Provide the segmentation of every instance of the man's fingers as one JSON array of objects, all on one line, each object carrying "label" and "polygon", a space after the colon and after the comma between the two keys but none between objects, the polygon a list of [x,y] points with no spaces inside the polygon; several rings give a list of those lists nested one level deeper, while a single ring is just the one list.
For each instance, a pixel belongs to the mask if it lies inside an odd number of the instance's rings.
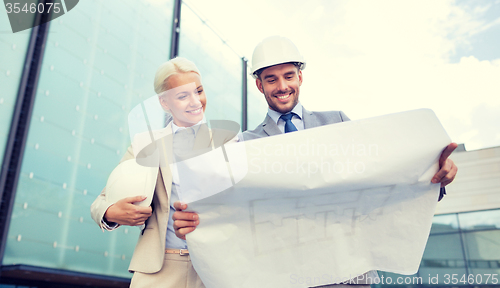
[{"label": "man's fingers", "polygon": [[456,143],[451,143],[444,149],[440,157],[439,163],[440,165],[440,167],[442,167],[446,160],[451,154],[458,146],[458,144]]},{"label": "man's fingers", "polygon": [[176,211],[181,211],[187,209],[188,205],[184,203],[179,202],[181,201],[176,201],[174,204],[174,209],[175,207]]},{"label": "man's fingers", "polygon": [[458,171],[458,167],[455,165],[451,159],[447,159],[444,164],[441,168],[434,176],[432,180],[433,183],[441,183],[441,187],[444,187],[453,181]]},{"label": "man's fingers", "polygon": [[441,187],[445,186],[452,182],[458,170],[456,166],[451,159],[447,159],[451,154],[458,146],[456,143],[451,143],[445,148],[441,154],[439,161],[439,165],[440,169],[433,177],[431,181],[433,183],[441,183]]},{"label": "man's fingers", "polygon": [[438,183],[442,181],[443,177],[445,177],[450,172],[453,165],[453,163],[451,159],[447,159],[438,172],[433,176],[432,183]]},{"label": "man's fingers", "polygon": [[452,167],[449,173],[442,178],[441,183],[441,187],[444,187],[449,184],[453,181],[458,171],[458,167],[452,163]]}]

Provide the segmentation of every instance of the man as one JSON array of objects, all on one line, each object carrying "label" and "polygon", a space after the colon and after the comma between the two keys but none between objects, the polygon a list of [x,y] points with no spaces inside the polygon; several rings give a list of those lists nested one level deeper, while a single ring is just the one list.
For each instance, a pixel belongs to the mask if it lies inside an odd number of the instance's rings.
[{"label": "man", "polygon": [[[305,67],[305,62],[295,45],[287,38],[276,36],[265,39],[255,47],[252,60],[252,74],[256,80],[257,89],[264,94],[269,107],[267,115],[263,122],[255,129],[243,133],[244,140],[248,140],[301,130],[350,120],[342,111],[312,112],[303,108],[299,101],[300,87],[303,81],[302,71]],[[452,182],[457,172],[457,168],[449,156],[457,146],[456,142],[450,144],[444,149],[439,160],[440,170],[433,176],[432,183],[441,183],[441,190],[439,200],[445,195],[444,186]],[[173,214],[175,234],[183,240],[186,234],[192,232],[199,223],[197,213],[183,212],[188,206],[177,201],[174,205],[177,211]],[[375,274],[369,272],[372,280]]]}]

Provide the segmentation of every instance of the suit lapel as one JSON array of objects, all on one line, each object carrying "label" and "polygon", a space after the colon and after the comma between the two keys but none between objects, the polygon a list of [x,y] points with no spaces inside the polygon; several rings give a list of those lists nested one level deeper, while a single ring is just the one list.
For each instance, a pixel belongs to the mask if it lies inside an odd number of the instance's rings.
[{"label": "suit lapel", "polygon": [[302,114],[303,120],[302,118],[304,125],[304,129],[307,129],[316,127],[320,125],[320,124],[317,119],[311,111],[309,111],[302,107]]},{"label": "suit lapel", "polygon": [[262,122],[263,130],[270,136],[282,134],[283,134],[280,130],[277,125],[271,118],[267,113],[266,116],[266,117],[263,123]]},{"label": "suit lapel", "polygon": [[169,205],[169,200],[171,196],[172,175],[169,164],[173,156],[172,152],[173,150],[172,145],[173,141],[172,128],[171,123],[163,130],[165,130],[161,138],[157,140],[157,147],[161,150],[159,154],[163,159],[160,159],[160,170],[162,183],[166,190],[166,194],[162,193],[156,193],[161,206],[163,211],[168,211]]}]

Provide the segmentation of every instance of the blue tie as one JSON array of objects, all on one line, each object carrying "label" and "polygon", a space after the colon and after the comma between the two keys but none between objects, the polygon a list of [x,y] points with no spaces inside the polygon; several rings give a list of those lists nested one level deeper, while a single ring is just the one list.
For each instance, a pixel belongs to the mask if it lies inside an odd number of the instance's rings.
[{"label": "blue tie", "polygon": [[288,113],[290,114],[282,115],[283,116],[279,117],[285,121],[285,133],[294,132],[294,131],[298,131],[296,127],[292,122],[291,120],[294,114],[295,113]]}]

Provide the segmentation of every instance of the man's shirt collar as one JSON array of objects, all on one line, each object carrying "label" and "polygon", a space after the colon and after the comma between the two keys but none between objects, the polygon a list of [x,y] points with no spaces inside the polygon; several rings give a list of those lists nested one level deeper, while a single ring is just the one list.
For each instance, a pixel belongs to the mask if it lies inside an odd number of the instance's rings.
[{"label": "man's shirt collar", "polygon": [[[275,123],[278,123],[278,121],[283,114],[280,113],[271,109],[272,108],[268,108],[268,114]],[[302,106],[300,102],[298,102],[296,106],[293,108],[291,112],[296,114],[301,120],[302,118]],[[286,114],[288,114],[287,112]]]}]

